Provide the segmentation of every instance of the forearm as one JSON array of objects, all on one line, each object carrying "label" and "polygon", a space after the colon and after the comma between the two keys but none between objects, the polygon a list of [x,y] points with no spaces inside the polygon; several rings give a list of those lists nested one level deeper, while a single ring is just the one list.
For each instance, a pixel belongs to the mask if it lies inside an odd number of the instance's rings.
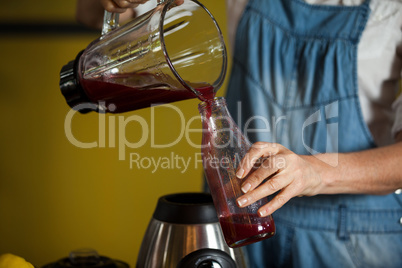
[{"label": "forearm", "polygon": [[320,192],[322,194],[348,193],[359,194],[388,194],[402,187],[402,141],[392,145],[359,152],[350,153],[326,154],[315,156],[310,156],[308,161],[312,162],[313,165],[317,167],[323,181],[323,187]]},{"label": "forearm", "polygon": [[[238,205],[243,208],[264,197],[277,193],[271,201],[259,209],[258,213],[262,216],[269,215],[281,207],[292,198],[298,196],[312,196],[322,194],[388,194],[402,187],[402,133],[399,133],[396,144],[364,151],[349,153],[334,153],[311,155],[298,155],[279,144],[263,142],[254,143],[240,163],[235,176],[242,180],[241,189],[244,194],[237,199]],[[254,169],[257,159],[264,159],[258,168]]]},{"label": "forearm", "polygon": [[96,29],[100,29],[102,26],[102,20],[104,12],[104,9],[99,0],[77,0],[76,9],[76,21],[88,27]]}]

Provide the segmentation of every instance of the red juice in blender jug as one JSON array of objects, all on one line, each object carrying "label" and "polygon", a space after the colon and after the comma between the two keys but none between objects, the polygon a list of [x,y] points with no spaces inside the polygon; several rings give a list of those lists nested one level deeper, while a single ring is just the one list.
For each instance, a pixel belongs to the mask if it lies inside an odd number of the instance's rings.
[{"label": "red juice in blender jug", "polygon": [[[178,83],[161,83],[151,74],[142,73],[123,77],[113,77],[106,80],[85,79],[81,79],[80,82],[91,102],[102,100],[109,112],[118,113],[150,107],[150,106],[160,104],[174,102],[182,100],[194,98],[194,93]],[[203,101],[214,95],[214,88],[206,83],[193,83],[189,85],[199,92],[198,98]]]}]

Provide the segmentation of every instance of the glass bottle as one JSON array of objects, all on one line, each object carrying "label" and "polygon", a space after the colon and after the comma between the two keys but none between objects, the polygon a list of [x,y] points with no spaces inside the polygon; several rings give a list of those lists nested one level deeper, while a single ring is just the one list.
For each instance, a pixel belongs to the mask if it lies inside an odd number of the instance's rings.
[{"label": "glass bottle", "polygon": [[242,133],[228,112],[225,98],[219,97],[199,104],[199,111],[201,115],[203,132],[202,139],[202,152],[203,164],[207,180],[225,239],[229,247],[238,247],[250,244],[270,237],[275,234],[275,228],[274,221],[271,215],[264,217],[259,217],[257,213],[258,209],[267,202],[267,198],[262,199],[244,208],[240,208],[236,203],[236,199],[242,195],[241,186],[244,179],[237,178],[235,174],[239,163],[252,145]]}]

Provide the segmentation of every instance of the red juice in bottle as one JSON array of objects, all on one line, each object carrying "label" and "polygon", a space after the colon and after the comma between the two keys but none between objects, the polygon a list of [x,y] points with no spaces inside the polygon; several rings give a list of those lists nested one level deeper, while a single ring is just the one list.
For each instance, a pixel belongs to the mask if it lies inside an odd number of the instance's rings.
[{"label": "red juice in bottle", "polygon": [[[268,218],[264,221],[255,223],[251,222],[246,222],[245,216],[241,214],[233,214],[228,216],[219,218],[219,220],[225,239],[226,243],[231,247],[236,247],[243,246],[266,239],[273,236],[275,233],[275,226],[274,222],[272,218]],[[258,215],[253,215],[252,219],[253,218],[258,218]]]}]

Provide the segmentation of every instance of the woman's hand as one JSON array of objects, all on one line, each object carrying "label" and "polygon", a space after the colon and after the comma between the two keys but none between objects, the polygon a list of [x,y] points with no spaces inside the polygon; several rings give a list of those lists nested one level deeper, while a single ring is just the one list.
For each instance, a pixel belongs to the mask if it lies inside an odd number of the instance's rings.
[{"label": "woman's hand", "polygon": [[143,4],[150,0],[100,0],[100,2],[104,9],[110,12],[117,13],[121,13],[125,12],[128,8],[134,8],[138,6],[139,4]]},{"label": "woman's hand", "polygon": [[[279,192],[270,202],[260,208],[258,212],[261,217],[269,215],[281,207],[292,198],[298,196],[312,196],[318,194],[325,185],[319,171],[322,167],[331,168],[328,164],[317,159],[313,156],[302,156],[296,154],[279,144],[273,143],[259,142],[254,144],[242,160],[239,165],[236,176],[241,179],[245,178],[242,184],[242,190],[245,194],[237,199],[238,204],[241,208],[247,206],[265,197],[273,194]],[[254,167],[257,163],[258,168]]]},{"label": "woman's hand", "polygon": [[147,2],[149,0],[132,0],[128,1],[124,0],[78,0],[76,7],[76,20],[80,23],[90,28],[98,29],[102,29],[104,12],[106,10],[113,13],[120,13],[120,20],[121,22],[129,19],[135,16],[135,12],[133,8],[137,6],[141,3]]},{"label": "woman's hand", "polygon": [[[134,8],[141,4],[148,2],[149,0],[77,0],[76,19],[78,22],[91,28],[102,29],[104,10],[114,13],[120,13],[120,21],[122,22],[127,20],[136,16]],[[176,5],[181,5],[185,0],[175,0]]]},{"label": "woman's hand", "polygon": [[[139,4],[143,4],[149,1],[150,0],[100,0],[102,5],[106,11],[117,13],[121,13],[125,12],[128,8],[134,8],[138,6]],[[180,5],[185,1],[183,0],[177,0],[174,2],[178,5]]]},{"label": "woman's hand", "polygon": [[260,199],[273,194],[279,192],[271,201],[259,209],[260,216],[267,216],[280,208],[293,197],[302,196],[311,196],[319,194],[361,194],[382,195],[391,193],[398,189],[402,189],[402,170],[400,166],[402,162],[402,131],[397,136],[397,143],[387,146],[370,149],[358,152],[340,153],[328,153],[313,155],[298,155],[279,144],[262,142],[255,143],[239,164],[237,176],[245,181],[242,184],[242,190],[245,194],[237,199],[238,205],[244,207],[249,205]]}]

